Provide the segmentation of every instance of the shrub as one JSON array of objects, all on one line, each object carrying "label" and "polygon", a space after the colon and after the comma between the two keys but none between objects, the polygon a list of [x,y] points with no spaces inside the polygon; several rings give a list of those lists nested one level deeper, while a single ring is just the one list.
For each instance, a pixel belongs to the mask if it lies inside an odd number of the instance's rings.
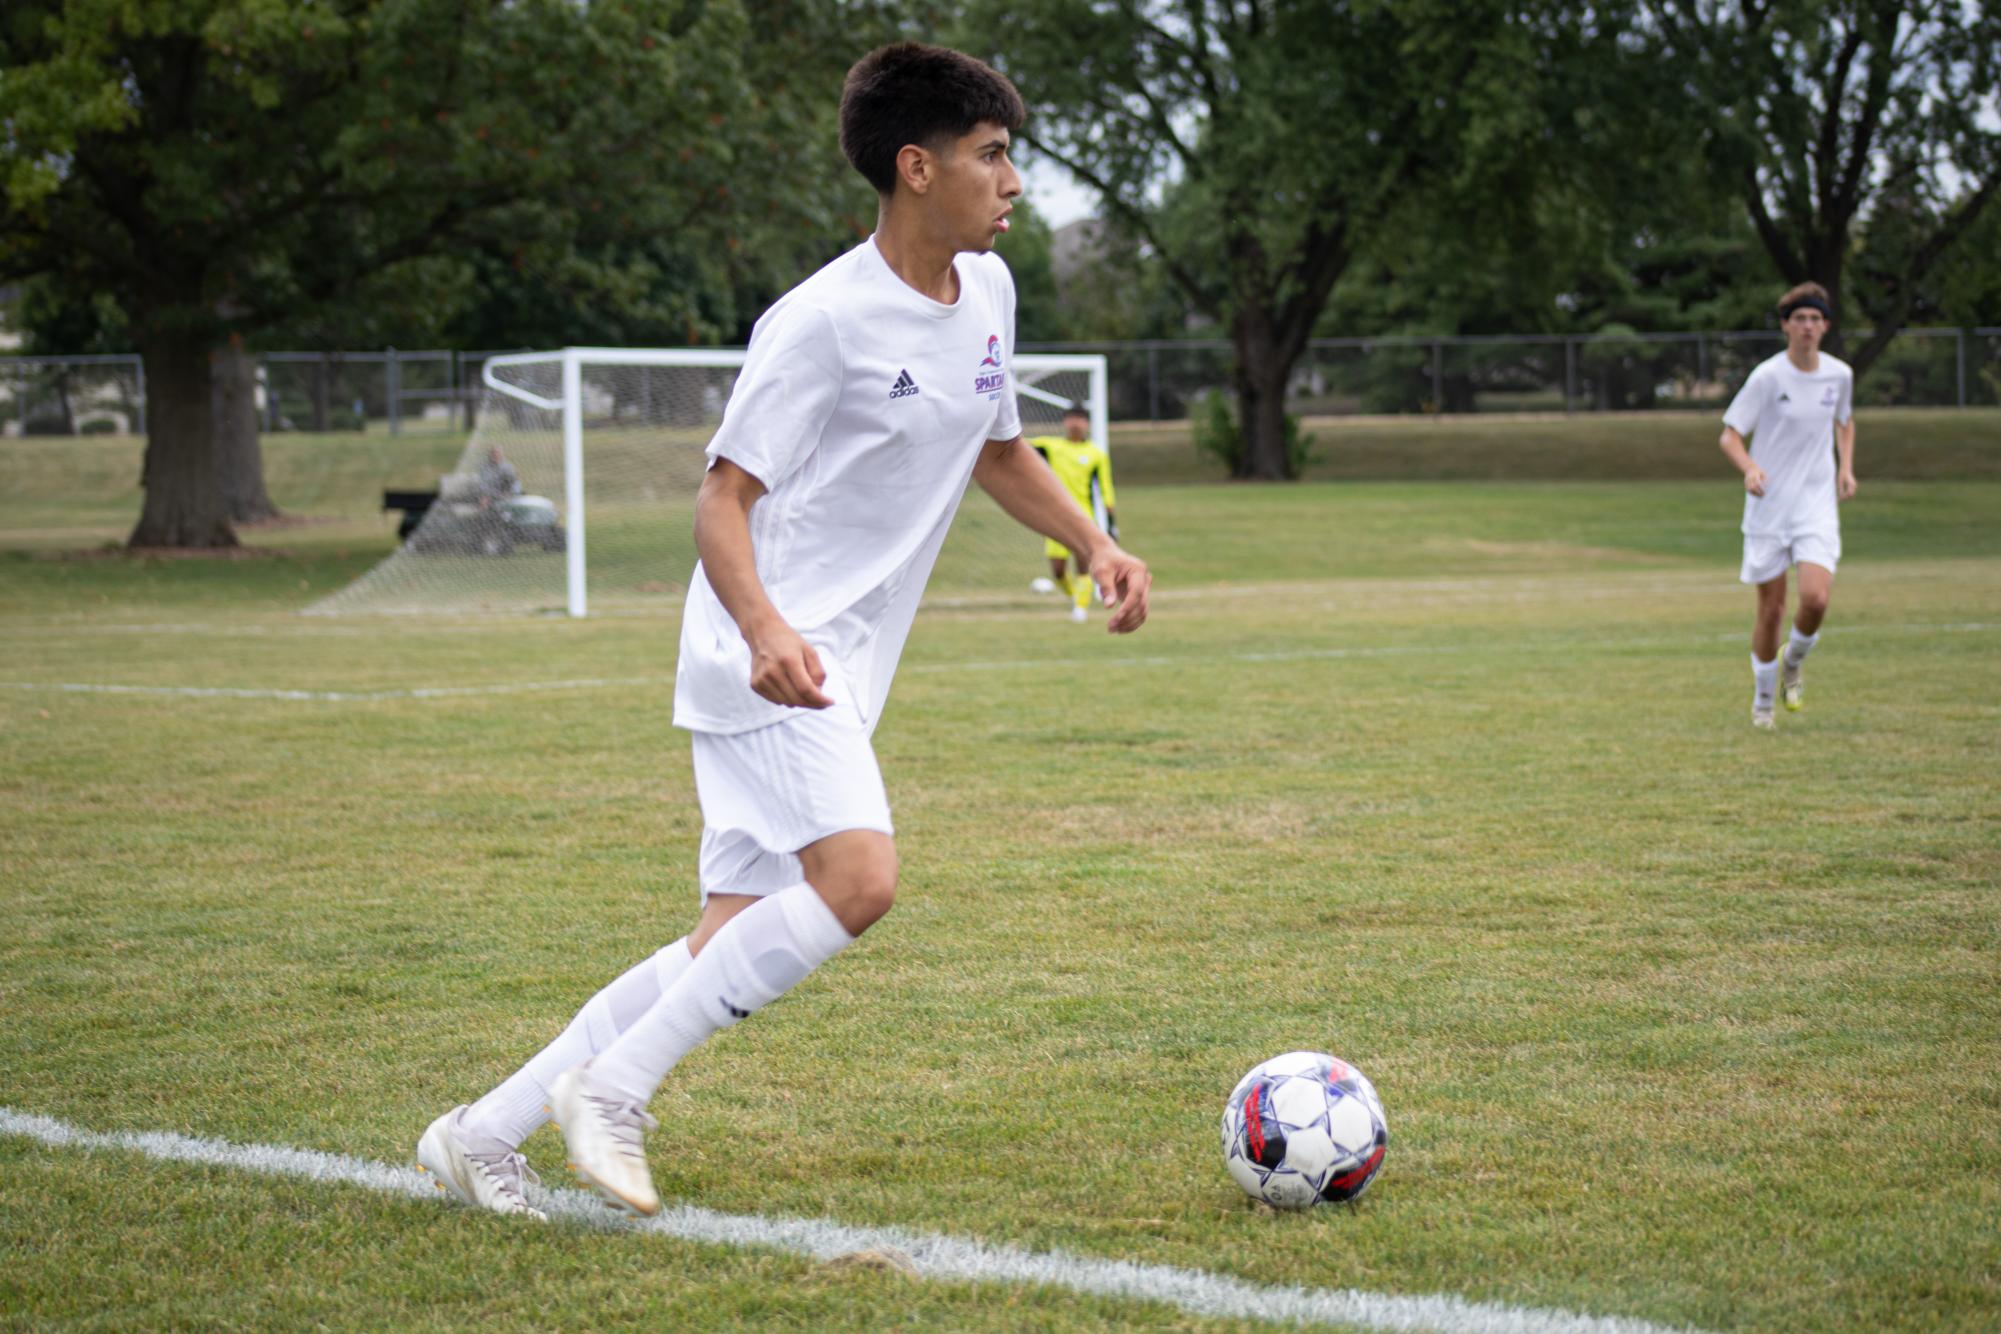
[{"label": "shrub", "polygon": [[[1191,430],[1197,449],[1222,461],[1233,476],[1240,474],[1245,451],[1244,435],[1231,397],[1219,388],[1211,388],[1191,414]],[[1284,439],[1286,454],[1286,477],[1295,479],[1317,458],[1316,437],[1302,431],[1299,418],[1289,413],[1284,416]]]}]

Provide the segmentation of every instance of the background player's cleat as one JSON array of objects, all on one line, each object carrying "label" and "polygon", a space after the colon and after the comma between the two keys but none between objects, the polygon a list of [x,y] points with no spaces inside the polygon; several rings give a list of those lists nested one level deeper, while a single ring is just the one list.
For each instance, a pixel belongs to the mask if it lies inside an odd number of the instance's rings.
[{"label": "background player's cleat", "polygon": [[1752,722],[1755,728],[1770,730],[1775,728],[1775,718],[1772,706],[1769,702],[1762,705],[1754,703],[1752,714]]},{"label": "background player's cleat", "polygon": [[1057,591],[1057,585],[1047,577],[1038,577],[1031,581],[1030,589],[1034,592],[1040,594],[1051,594]]},{"label": "background player's cleat", "polygon": [[1780,691],[1784,706],[1788,712],[1799,712],[1803,707],[1803,663],[1797,664],[1785,659],[1782,654],[1781,680]]},{"label": "background player's cleat", "polygon": [[1080,623],[1086,622],[1088,618],[1088,614],[1085,608],[1080,606],[1073,606],[1070,612],[1070,618],[1073,622]]},{"label": "background player's cleat", "polygon": [[447,1191],[467,1205],[546,1221],[546,1215],[528,1204],[522,1189],[523,1183],[541,1184],[520,1153],[501,1142],[466,1133],[460,1121],[467,1108],[462,1105],[437,1118],[422,1135],[416,1150],[417,1167],[438,1189]]},{"label": "background player's cleat", "polygon": [[564,1073],[551,1085],[549,1111],[565,1136],[571,1170],[610,1202],[640,1215],[656,1215],[661,1205],[644,1158],[643,1131],[658,1129],[658,1122],[636,1104],[591,1079],[587,1062]]}]

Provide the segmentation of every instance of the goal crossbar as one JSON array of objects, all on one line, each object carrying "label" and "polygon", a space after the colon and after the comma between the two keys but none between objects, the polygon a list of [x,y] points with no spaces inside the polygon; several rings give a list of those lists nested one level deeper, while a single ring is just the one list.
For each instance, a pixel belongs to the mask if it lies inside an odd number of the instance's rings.
[{"label": "goal crossbar", "polygon": [[[565,487],[567,610],[572,617],[585,617],[588,611],[584,449],[583,366],[631,366],[727,368],[742,367],[748,353],[742,349],[655,349],[571,347],[558,350],[504,354],[487,359],[481,373],[487,387],[541,410],[560,413]],[[1023,353],[1012,358],[1017,396],[1059,408],[1067,408],[1073,400],[1038,387],[1037,378],[1061,372],[1087,375],[1090,387],[1085,405],[1090,417],[1092,438],[1108,446],[1107,361],[1102,355]],[[560,366],[560,392],[554,399],[501,376],[505,369]]]}]

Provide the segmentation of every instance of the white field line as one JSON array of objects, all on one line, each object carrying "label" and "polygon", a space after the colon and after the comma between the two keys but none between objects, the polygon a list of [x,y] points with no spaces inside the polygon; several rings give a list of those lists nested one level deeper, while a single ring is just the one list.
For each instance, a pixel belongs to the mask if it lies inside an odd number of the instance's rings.
[{"label": "white field line", "polygon": [[[1160,1303],[1198,1316],[1393,1331],[1442,1331],[1446,1334],[1665,1334],[1665,1327],[1637,1320],[1474,1301],[1448,1294],[1408,1296],[1365,1291],[1269,1286],[1198,1270],[1018,1248],[938,1234],[841,1224],[830,1220],[730,1214],[689,1205],[672,1206],[650,1220],[634,1221],[608,1210],[597,1197],[579,1190],[541,1190],[536,1200],[554,1219],[574,1225],[623,1230],[715,1246],[769,1249],[823,1261],[866,1250],[895,1249],[909,1256],[919,1274],[928,1279],[1046,1286],[1086,1295]],[[279,1145],[237,1144],[164,1132],[92,1132],[43,1116],[0,1107],[0,1132],[55,1148],[130,1151],[157,1160],[362,1188],[384,1194],[443,1201],[445,1197],[413,1168]]]},{"label": "white field line", "polygon": [[[1738,642],[1746,638],[1741,630],[1704,635],[1648,637],[1607,637],[1589,640],[1547,638],[1448,645],[1389,645],[1169,655],[1127,655],[1108,657],[1071,657],[912,664],[901,668],[902,674],[951,674],[1075,668],[1099,671],[1112,668],[1201,666],[1207,664],[1362,660],[1414,656],[1458,656],[1609,649],[1643,650]],[[162,686],[65,682],[0,681],[0,689],[30,692],[345,703],[440,699],[669,685],[674,678],[668,675],[620,678],[591,678],[469,686],[445,686],[356,691],[235,687]],[[1838,631],[1838,638],[1890,635],[1987,633],[2001,628],[1993,622],[1851,625]]]},{"label": "white field line", "polygon": [[347,691],[265,688],[125,685],[121,684],[0,682],[1,689],[71,693],[348,703],[469,697],[640,686],[672,682],[672,676],[628,678],[588,678],[558,681],[509,683],[484,686],[428,687],[366,691]]}]

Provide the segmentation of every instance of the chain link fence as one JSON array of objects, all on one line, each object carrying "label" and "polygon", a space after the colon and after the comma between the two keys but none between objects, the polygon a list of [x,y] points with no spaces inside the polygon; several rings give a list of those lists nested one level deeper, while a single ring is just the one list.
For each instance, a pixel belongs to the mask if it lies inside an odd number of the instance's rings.
[{"label": "chain link fence", "polygon": [[[1711,333],[1341,338],[1312,339],[1289,385],[1289,410],[1302,417],[1431,413],[1571,413],[1674,409],[1720,411],[1754,365],[1782,347],[1774,330]],[[260,423],[266,432],[402,431],[416,424],[442,430],[469,430],[482,397],[481,367],[497,351],[268,352],[256,355]],[[0,357],[0,435],[144,434],[145,372],[139,356]],[[1899,332],[1857,386],[1858,406],[2001,406],[2001,328],[1916,328]],[[1110,417],[1122,421],[1186,419],[1211,391],[1229,391],[1235,353],[1224,340],[1162,341],[1022,345],[1022,352],[1102,352],[1110,367]],[[1857,330],[1847,335],[1851,348],[1867,334]]]},{"label": "chain link fence", "polygon": [[135,356],[11,357],[0,358],[0,435],[141,434],[144,430],[144,377],[140,359]]},{"label": "chain link fence", "polygon": [[[414,425],[444,430],[469,430],[484,392],[480,377],[485,360],[499,351],[390,350],[256,353],[256,401],[261,429],[268,433],[299,431],[324,433],[384,428],[393,436]],[[145,434],[146,377],[142,358],[135,354],[84,356],[0,356],[0,435]]]},{"label": "chain link fence", "polygon": [[[1599,412],[1675,409],[1720,411],[1754,366],[1784,346],[1775,330],[1679,334],[1424,336],[1314,339],[1296,365],[1288,392],[1288,410],[1302,416],[1385,415],[1418,413]],[[1900,331],[1858,384],[1858,404],[1865,406],[1991,407],[2001,403],[2001,328],[1918,328]],[[1117,420],[1171,421],[1187,418],[1211,390],[1229,390],[1234,362],[1233,347],[1224,340],[1164,340],[1140,342],[1024,344],[1023,351],[1084,351],[1105,353],[1111,367],[1111,416]],[[1862,330],[1848,336],[1851,348],[1868,335]]]}]

